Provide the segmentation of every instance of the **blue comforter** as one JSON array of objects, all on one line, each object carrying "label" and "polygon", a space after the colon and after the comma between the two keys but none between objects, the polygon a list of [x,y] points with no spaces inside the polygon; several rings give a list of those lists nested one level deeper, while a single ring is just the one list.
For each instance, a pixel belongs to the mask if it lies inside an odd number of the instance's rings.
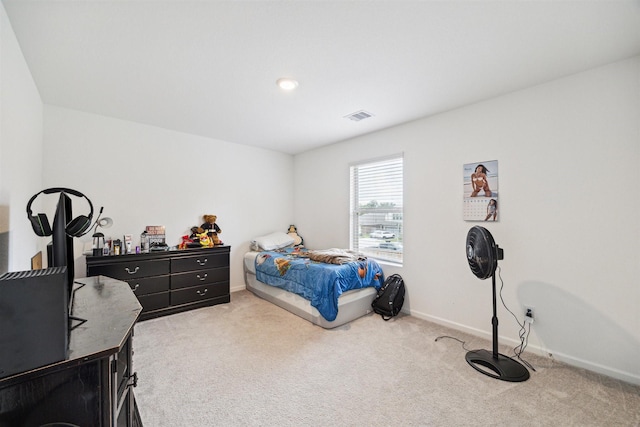
[{"label": "blue comforter", "polygon": [[327,321],[333,321],[338,315],[338,298],[344,291],[369,287],[379,289],[384,280],[382,269],[375,261],[367,259],[351,262],[339,265],[313,261],[308,258],[306,249],[289,248],[282,250],[261,252],[255,260],[257,280],[269,285],[278,287],[297,294],[309,301]]}]

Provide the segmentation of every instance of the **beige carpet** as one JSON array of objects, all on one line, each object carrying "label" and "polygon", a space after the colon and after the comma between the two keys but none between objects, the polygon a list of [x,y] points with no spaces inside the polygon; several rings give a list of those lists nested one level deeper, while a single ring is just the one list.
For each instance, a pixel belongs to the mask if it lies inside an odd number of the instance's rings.
[{"label": "beige carpet", "polygon": [[[134,349],[134,368],[140,377],[135,392],[144,427],[249,426],[576,426],[640,426],[640,388],[547,359],[524,354],[536,370],[526,382],[512,383],[494,379],[477,372],[466,363],[461,344],[451,339],[434,340],[440,335],[451,335],[467,341],[468,348],[492,348],[489,342],[409,316],[402,316],[385,323],[378,315],[366,316],[334,330],[324,330],[244,291],[233,293],[230,303],[142,322],[135,326]],[[500,348],[500,352],[511,355],[508,348]]]}]

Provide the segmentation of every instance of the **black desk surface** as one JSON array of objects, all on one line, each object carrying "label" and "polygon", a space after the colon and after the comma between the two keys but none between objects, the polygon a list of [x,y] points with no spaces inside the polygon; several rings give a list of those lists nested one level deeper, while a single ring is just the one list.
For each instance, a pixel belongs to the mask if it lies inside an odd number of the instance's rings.
[{"label": "black desk surface", "polygon": [[124,343],[143,309],[127,283],[103,276],[96,276],[87,278],[76,279],[75,290],[73,298],[71,315],[84,321],[70,320],[72,328],[69,337],[69,351],[66,359],[52,364],[17,374],[0,380],[0,388],[22,381],[30,377],[44,375],[53,370],[60,369],[117,353]]}]

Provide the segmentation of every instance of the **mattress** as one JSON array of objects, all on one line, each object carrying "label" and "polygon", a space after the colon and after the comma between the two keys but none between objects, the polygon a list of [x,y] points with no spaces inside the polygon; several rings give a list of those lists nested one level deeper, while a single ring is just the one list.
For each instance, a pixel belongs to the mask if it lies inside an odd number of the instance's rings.
[{"label": "mattress", "polygon": [[244,271],[246,288],[256,295],[316,325],[329,329],[341,326],[372,311],[371,304],[378,291],[372,287],[347,291],[338,298],[338,314],[335,320],[327,321],[310,302],[300,296],[277,287],[271,286],[258,281],[255,272],[255,259],[259,252],[248,252],[244,258]]}]

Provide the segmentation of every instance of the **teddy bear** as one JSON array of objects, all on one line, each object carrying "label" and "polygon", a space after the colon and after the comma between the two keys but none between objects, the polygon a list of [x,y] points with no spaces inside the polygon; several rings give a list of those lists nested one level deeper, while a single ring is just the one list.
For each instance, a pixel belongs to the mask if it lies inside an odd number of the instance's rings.
[{"label": "teddy bear", "polygon": [[203,218],[205,222],[200,227],[205,230],[207,234],[211,241],[211,246],[216,245],[221,245],[224,243],[219,239],[218,234],[222,232],[222,231],[216,223],[217,217],[216,215],[204,215]]},{"label": "teddy bear", "polygon": [[293,238],[294,240],[294,245],[298,246],[303,244],[303,238],[299,235],[298,235],[296,227],[294,225],[290,225],[287,234]]}]

